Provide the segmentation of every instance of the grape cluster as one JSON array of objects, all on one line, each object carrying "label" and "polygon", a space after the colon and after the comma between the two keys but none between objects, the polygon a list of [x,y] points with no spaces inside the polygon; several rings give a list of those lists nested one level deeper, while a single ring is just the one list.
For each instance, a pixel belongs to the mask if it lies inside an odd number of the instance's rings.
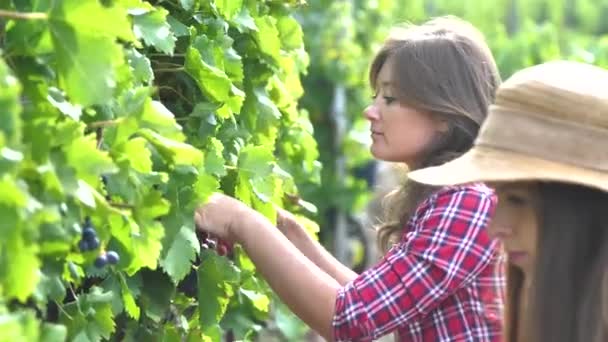
[{"label": "grape cluster", "polygon": [[83,229],[81,239],[78,245],[80,250],[84,252],[94,250],[98,248],[100,244],[97,234],[91,222],[90,217],[86,217],[83,225]]},{"label": "grape cluster", "polygon": [[208,233],[202,232],[197,230],[197,235],[202,249],[208,249],[215,250],[220,256],[224,256],[228,255],[231,251],[231,246],[226,242],[221,239],[217,241],[211,238]]},{"label": "grape cluster", "polygon": [[[92,251],[97,249],[100,245],[100,241],[90,219],[90,217],[86,217],[83,225],[83,229],[81,239],[78,244],[79,248],[82,252]],[[95,259],[94,264],[97,268],[102,268],[108,264],[114,265],[118,263],[120,259],[119,254],[114,251],[110,250],[108,251],[102,251],[100,255]]]},{"label": "grape cluster", "polygon": [[108,264],[114,265],[118,263],[120,259],[120,258],[117,252],[111,250],[105,252],[101,254],[95,259],[94,264],[97,268],[102,268]]}]

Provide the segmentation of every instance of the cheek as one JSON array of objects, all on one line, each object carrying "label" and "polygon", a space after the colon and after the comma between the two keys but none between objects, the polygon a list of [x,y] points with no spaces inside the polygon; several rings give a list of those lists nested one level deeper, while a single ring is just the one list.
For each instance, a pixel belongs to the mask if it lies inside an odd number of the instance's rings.
[{"label": "cheek", "polygon": [[388,137],[392,146],[399,147],[404,153],[413,154],[417,154],[423,151],[426,146],[431,142],[434,136],[435,132],[431,122],[425,118],[420,117],[420,114],[396,113],[402,115],[395,115],[394,119],[386,123],[387,127],[390,131]]},{"label": "cheek", "polygon": [[539,228],[538,221],[534,212],[530,212],[526,217],[526,223],[523,225],[521,234],[527,246],[530,251],[536,251],[537,247]]}]

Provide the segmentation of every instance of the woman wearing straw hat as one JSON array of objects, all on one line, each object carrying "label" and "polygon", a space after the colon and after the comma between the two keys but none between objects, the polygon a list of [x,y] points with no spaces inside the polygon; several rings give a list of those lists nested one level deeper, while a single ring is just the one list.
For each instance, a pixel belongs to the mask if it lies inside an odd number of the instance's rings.
[{"label": "woman wearing straw hat", "polygon": [[[197,226],[223,239],[240,243],[280,298],[306,323],[329,341],[369,341],[395,331],[401,341],[499,341],[501,337],[502,297],[505,287],[499,243],[488,236],[486,228],[497,199],[491,189],[480,183],[440,189],[416,185],[397,190],[393,197],[389,219],[380,230],[379,239],[385,254],[378,264],[359,275],[344,266],[315,241],[284,211],[278,216],[280,235],[271,222],[239,201],[224,195],[214,195],[195,215]],[[371,152],[378,159],[407,164],[410,169],[439,164],[452,159],[470,149],[500,81],[494,60],[480,33],[469,24],[453,18],[440,18],[422,25],[395,30],[374,59],[370,73],[370,82],[376,93],[373,102],[364,112],[371,125],[372,143]]]},{"label": "woman wearing straw hat", "polygon": [[506,341],[571,342],[596,342],[608,340],[608,71],[594,66],[575,62],[555,61],[525,69],[515,74],[500,87],[487,119],[473,148],[461,157],[440,166],[417,170],[409,174],[409,178],[421,183],[438,186],[484,181],[496,188],[500,200],[489,230],[490,234],[501,239],[508,254],[509,267],[507,276]]}]

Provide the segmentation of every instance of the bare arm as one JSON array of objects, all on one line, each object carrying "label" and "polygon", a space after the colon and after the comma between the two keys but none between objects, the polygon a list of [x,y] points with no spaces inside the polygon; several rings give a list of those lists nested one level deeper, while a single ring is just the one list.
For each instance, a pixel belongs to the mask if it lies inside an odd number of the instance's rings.
[{"label": "bare arm", "polygon": [[[303,254],[282,234],[277,234],[276,228],[264,217],[257,213],[253,215],[247,215],[246,220],[234,226],[234,235],[241,244],[260,272],[272,288],[293,312],[328,341],[333,341],[332,324],[334,313],[334,307],[338,291],[341,287],[339,283],[315,264]],[[308,246],[304,245],[306,249],[312,249],[313,244],[306,242]],[[298,236],[297,241],[307,241]],[[323,249],[319,244],[318,249]]]},{"label": "bare arm", "polygon": [[280,210],[277,225],[280,231],[308,258],[320,268],[335,279],[339,284],[343,285],[357,278],[358,274],[339,261],[330,253],[317,241],[311,237],[301,225],[297,222],[294,216],[284,210]]}]

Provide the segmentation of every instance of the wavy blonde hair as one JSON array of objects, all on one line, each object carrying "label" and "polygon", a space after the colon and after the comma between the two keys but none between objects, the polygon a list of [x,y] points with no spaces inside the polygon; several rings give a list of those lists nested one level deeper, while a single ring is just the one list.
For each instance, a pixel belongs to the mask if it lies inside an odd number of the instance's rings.
[{"label": "wavy blonde hair", "polygon": [[[375,89],[379,72],[388,58],[392,59],[396,96],[402,103],[442,119],[448,124],[448,131],[437,136],[420,157],[417,165],[409,165],[410,169],[439,165],[461,155],[471,147],[481,124],[485,120],[489,105],[493,102],[495,94],[501,80],[494,58],[482,34],[470,24],[454,17],[441,17],[429,21],[421,25],[402,25],[394,28],[375,57],[371,65],[369,76],[370,85]],[[412,182],[408,182],[389,194],[384,201],[385,212],[383,222],[378,229],[378,243],[381,250],[386,251],[398,241],[407,222],[411,217],[420,203],[437,189]]]}]

